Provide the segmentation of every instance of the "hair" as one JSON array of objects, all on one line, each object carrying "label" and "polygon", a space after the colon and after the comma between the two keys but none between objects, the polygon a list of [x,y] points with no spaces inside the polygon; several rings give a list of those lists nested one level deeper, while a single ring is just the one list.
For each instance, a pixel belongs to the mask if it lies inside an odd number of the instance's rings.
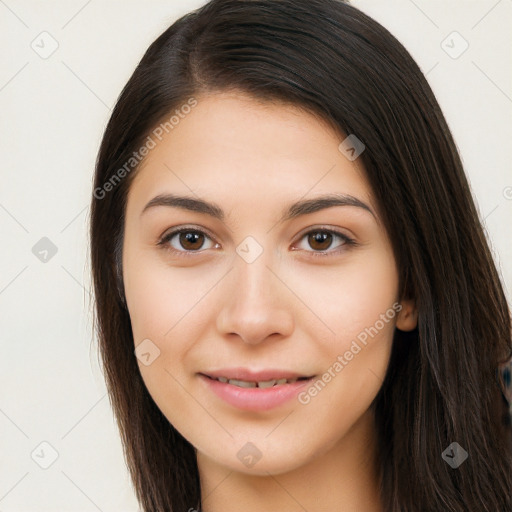
[{"label": "hair", "polygon": [[[192,97],[219,92],[240,91],[261,102],[293,105],[324,119],[343,134],[355,134],[366,146],[360,157],[392,245],[399,274],[400,298],[414,298],[418,309],[418,328],[407,333],[395,329],[391,358],[384,383],[373,403],[379,442],[380,492],[384,511],[502,511],[511,509],[512,467],[512,430],[507,404],[497,380],[497,368],[512,356],[510,311],[454,140],[432,91],[420,69],[405,48],[384,27],[354,7],[340,0],[213,0],[177,20],[150,45],[120,95],[104,133],[96,164],[90,222],[91,258],[95,303],[95,325],[107,387],[136,495],[144,511],[180,511],[202,507],[195,448],[177,432],[155,404],[143,382],[134,353],[134,342],[122,282],[122,246],[127,193],[138,166],[127,172],[126,164],[156,126]],[[451,469],[440,454],[455,441],[470,455],[458,469]]]}]

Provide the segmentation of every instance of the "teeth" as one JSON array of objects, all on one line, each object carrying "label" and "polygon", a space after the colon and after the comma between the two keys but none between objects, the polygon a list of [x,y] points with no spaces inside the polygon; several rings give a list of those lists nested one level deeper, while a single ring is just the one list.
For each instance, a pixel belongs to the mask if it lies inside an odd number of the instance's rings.
[{"label": "teeth", "polygon": [[223,383],[229,383],[229,384],[244,388],[253,388],[257,387],[263,389],[272,387],[276,385],[283,385],[287,383],[290,384],[295,383],[299,378],[285,379],[285,378],[277,380],[259,381],[258,382],[252,381],[246,381],[234,379],[228,379],[224,377],[219,377],[215,379]]},{"label": "teeth", "polygon": [[276,383],[278,381],[274,380],[271,380],[267,381],[262,381],[258,382],[258,387],[261,388],[268,388],[273,387]]},{"label": "teeth", "polygon": [[246,388],[254,388],[258,385],[254,382],[250,382],[232,379],[230,379],[229,381],[228,379],[228,383],[239,387]]}]

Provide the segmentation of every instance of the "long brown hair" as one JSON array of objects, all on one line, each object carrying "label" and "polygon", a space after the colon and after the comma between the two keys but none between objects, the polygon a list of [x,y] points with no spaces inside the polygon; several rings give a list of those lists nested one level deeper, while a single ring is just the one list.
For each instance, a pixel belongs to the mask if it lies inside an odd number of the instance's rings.
[{"label": "long brown hair", "polygon": [[[354,7],[337,0],[213,0],[175,22],[151,44],[121,94],[106,129],[97,160],[91,211],[91,258],[96,310],[96,328],[106,381],[137,497],[144,511],[185,511],[201,505],[200,485],[194,448],[176,431],[154,403],[143,382],[136,361],[129,314],[125,305],[122,281],[121,254],[126,196],[138,166],[130,159],[158,123],[194,95],[233,89],[248,93],[257,100],[292,103],[320,116],[344,133],[355,134],[367,147],[361,157],[391,241],[399,271],[401,298],[415,298],[419,311],[418,328],[409,334],[396,330],[387,376],[373,404],[378,429],[382,503],[386,511],[500,511],[511,510],[512,466],[512,432],[506,402],[496,379],[498,366],[512,355],[510,312],[454,141],[431,88],[408,52],[385,28]],[[441,453],[456,441],[470,456],[455,470],[444,461]]]}]

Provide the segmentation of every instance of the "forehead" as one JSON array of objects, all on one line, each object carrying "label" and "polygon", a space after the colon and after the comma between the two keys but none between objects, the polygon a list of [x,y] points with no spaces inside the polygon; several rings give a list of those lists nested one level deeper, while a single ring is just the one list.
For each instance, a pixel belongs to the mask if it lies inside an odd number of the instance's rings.
[{"label": "forehead", "polygon": [[312,114],[291,105],[259,102],[246,95],[237,93],[217,93],[197,98],[196,106],[175,119],[172,130],[169,126],[159,138],[151,135],[155,144],[143,161],[130,187],[129,202],[140,202],[164,192],[178,191],[214,197],[219,201],[237,201],[256,208],[264,201],[268,205],[273,199],[277,202],[300,198],[308,194],[338,192],[352,195],[371,203],[371,193],[360,160],[349,161],[338,148],[345,136],[336,132],[327,122]]}]

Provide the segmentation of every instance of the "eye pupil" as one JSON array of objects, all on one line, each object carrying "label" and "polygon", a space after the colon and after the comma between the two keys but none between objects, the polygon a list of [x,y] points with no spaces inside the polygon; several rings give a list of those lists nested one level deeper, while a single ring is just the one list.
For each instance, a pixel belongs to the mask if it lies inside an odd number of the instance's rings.
[{"label": "eye pupil", "polygon": [[[165,240],[169,241],[177,236],[181,247],[181,249],[176,248],[175,250],[182,253],[198,251],[204,244],[206,238],[210,238],[200,231],[192,230],[182,230],[169,235]],[[329,249],[333,241],[333,236],[342,236],[327,230],[318,230],[316,231],[310,231],[307,237],[307,242],[312,249],[323,254]],[[344,244],[348,243],[346,240]]]},{"label": "eye pupil", "polygon": [[196,249],[202,247],[204,235],[200,233],[194,232],[184,232],[180,233],[180,243],[184,249]]},{"label": "eye pupil", "polygon": [[[328,248],[331,244],[332,238],[332,234],[327,232],[321,232],[319,231],[309,235],[309,242],[312,248],[320,250],[324,250]],[[329,242],[325,246],[321,247],[317,247],[316,244],[325,244],[326,240]]]}]

